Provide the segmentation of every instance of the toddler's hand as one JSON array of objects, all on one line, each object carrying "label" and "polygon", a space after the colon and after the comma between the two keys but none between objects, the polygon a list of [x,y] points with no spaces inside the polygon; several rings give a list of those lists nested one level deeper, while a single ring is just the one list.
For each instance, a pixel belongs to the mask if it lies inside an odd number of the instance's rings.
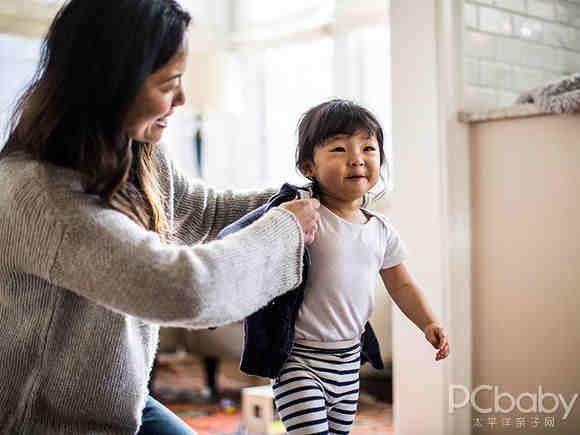
[{"label": "toddler's hand", "polygon": [[315,240],[317,231],[317,222],[319,218],[319,215],[316,209],[320,208],[320,202],[316,199],[303,199],[299,200],[287,201],[279,206],[289,211],[295,215],[303,231],[305,244],[310,244]]},{"label": "toddler's hand", "polygon": [[431,323],[426,326],[424,330],[425,336],[428,341],[432,344],[434,348],[439,349],[436,355],[436,361],[446,358],[450,352],[450,348],[448,340],[446,335],[442,328],[436,323]]}]

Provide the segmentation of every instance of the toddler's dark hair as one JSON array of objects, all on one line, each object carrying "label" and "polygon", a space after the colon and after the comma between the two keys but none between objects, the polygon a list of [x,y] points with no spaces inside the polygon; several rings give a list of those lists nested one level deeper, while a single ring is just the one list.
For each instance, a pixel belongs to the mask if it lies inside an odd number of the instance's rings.
[{"label": "toddler's dark hair", "polygon": [[[370,135],[375,137],[379,147],[381,169],[386,159],[383,147],[384,136],[382,128],[374,115],[367,109],[351,101],[343,99],[334,99],[322,103],[310,109],[302,115],[298,123],[297,132],[298,137],[295,158],[297,170],[303,175],[301,168],[305,162],[314,162],[314,151],[316,147],[321,145],[328,139],[340,134],[352,135],[361,130],[366,130]],[[312,180],[315,193],[318,193],[318,186],[316,180]],[[384,190],[378,196],[384,194]]]}]

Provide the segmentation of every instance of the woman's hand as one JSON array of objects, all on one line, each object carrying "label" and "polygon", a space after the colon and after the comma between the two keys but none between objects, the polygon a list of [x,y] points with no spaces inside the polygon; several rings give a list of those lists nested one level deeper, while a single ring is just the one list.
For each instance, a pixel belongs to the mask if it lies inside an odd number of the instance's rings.
[{"label": "woman's hand", "polygon": [[445,333],[440,325],[436,323],[429,323],[424,329],[425,336],[428,341],[432,344],[434,348],[439,349],[435,359],[437,361],[445,358],[449,355],[450,351],[450,347]]},{"label": "woman's hand", "polygon": [[300,225],[304,234],[305,244],[310,244],[315,240],[317,231],[317,223],[319,216],[317,210],[320,206],[318,199],[303,199],[299,200],[287,201],[279,206],[294,214]]}]

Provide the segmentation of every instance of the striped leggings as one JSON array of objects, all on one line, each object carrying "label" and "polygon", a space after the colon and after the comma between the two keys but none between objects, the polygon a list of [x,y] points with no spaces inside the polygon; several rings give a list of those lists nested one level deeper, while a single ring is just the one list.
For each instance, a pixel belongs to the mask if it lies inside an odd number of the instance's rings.
[{"label": "striped leggings", "polygon": [[360,343],[358,339],[338,342],[322,342],[299,340],[295,342],[290,356],[273,385],[275,404],[287,432],[292,435],[337,434],[348,434],[355,418],[359,393]]}]

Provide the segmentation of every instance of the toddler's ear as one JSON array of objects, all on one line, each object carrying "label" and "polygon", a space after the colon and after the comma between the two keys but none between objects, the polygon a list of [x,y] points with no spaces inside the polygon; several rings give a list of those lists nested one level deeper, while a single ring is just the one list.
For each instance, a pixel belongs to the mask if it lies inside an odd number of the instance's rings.
[{"label": "toddler's ear", "polygon": [[301,162],[298,167],[298,168],[303,175],[307,178],[311,179],[313,176],[313,163],[310,161],[304,161],[306,162]]}]

